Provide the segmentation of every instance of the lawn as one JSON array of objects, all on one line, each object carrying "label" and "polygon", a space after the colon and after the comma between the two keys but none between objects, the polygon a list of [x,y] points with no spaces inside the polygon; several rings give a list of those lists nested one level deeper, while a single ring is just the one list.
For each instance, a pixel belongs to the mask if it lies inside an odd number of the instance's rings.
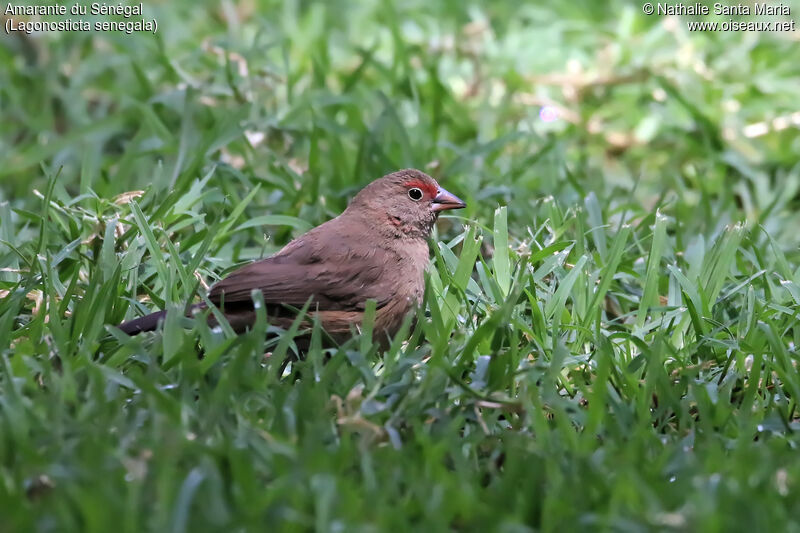
[{"label": "lawn", "polygon": [[[155,20],[157,32],[0,32],[0,531],[10,531],[479,531],[800,531],[800,353],[800,104],[800,32],[688,32],[688,17],[646,16],[639,2],[522,2],[253,0],[219,3],[146,1],[141,17],[84,15],[85,21]],[[180,315],[216,281],[241,264],[271,254],[292,238],[340,213],[358,190],[374,178],[404,167],[421,168],[469,205],[441,218],[433,238],[424,309],[384,353],[364,334],[335,349],[323,349],[318,327],[306,357],[279,373],[284,356],[293,352],[292,330],[265,342],[266,320],[241,336]],[[128,338],[113,325],[158,309],[170,309],[165,330]]]}]

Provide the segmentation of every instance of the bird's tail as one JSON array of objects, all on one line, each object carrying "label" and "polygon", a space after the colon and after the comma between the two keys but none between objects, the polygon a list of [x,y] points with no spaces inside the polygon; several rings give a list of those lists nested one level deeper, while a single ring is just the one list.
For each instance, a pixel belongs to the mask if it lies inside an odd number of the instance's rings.
[{"label": "bird's tail", "polygon": [[[144,332],[156,330],[160,322],[164,321],[166,317],[166,310],[162,310],[125,322],[117,326],[120,330],[129,335],[135,335]],[[194,309],[201,309],[206,306],[202,303],[195,303],[188,307],[186,311],[186,316],[192,316]]]},{"label": "bird's tail", "polygon": [[166,316],[166,310],[155,312],[123,323],[118,326],[117,327],[125,333],[129,335],[135,335],[142,332],[151,331],[155,330],[160,322],[163,322]]}]

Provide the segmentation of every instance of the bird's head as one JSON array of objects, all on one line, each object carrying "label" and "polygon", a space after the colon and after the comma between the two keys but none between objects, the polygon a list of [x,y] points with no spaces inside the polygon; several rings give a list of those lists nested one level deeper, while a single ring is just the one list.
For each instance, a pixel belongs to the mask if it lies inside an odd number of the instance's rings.
[{"label": "bird's head", "polygon": [[443,188],[431,177],[421,171],[413,169],[405,169],[387,175],[372,182],[358,193],[349,206],[347,212],[366,214],[372,223],[376,223],[398,237],[406,236],[427,238],[440,212],[445,210],[465,208],[466,204],[457,197]]}]

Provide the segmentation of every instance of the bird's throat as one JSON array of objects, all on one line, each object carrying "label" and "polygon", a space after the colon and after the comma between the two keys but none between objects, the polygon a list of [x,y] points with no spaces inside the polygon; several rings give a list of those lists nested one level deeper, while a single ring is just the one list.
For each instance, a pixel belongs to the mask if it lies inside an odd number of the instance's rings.
[{"label": "bird's throat", "polygon": [[409,237],[427,239],[432,228],[433,221],[430,223],[425,222],[421,224],[419,223],[415,224],[402,220],[401,218],[391,214],[387,214],[388,228],[395,237],[400,238],[405,238]]}]

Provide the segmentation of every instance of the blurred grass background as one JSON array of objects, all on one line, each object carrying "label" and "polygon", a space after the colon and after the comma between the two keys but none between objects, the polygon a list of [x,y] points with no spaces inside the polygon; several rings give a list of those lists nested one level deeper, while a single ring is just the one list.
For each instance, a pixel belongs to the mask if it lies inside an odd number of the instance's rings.
[{"label": "blurred grass background", "polygon": [[[688,33],[684,18],[643,15],[639,2],[392,2],[146,2],[143,17],[159,21],[157,34],[0,34],[0,531],[362,530],[704,530],[799,529],[797,317],[800,301],[799,33]],[[403,166],[422,168],[469,203],[469,208],[439,222],[425,308],[411,339],[380,355],[365,336],[327,355],[317,346],[282,379],[264,350],[287,353],[290,339],[265,347],[263,319],[251,334],[235,337],[190,321],[186,330],[177,327],[185,302],[241,262],[268,255],[299,233],[338,214],[360,186]],[[127,339],[107,326],[158,308],[171,308],[168,332]]]}]

